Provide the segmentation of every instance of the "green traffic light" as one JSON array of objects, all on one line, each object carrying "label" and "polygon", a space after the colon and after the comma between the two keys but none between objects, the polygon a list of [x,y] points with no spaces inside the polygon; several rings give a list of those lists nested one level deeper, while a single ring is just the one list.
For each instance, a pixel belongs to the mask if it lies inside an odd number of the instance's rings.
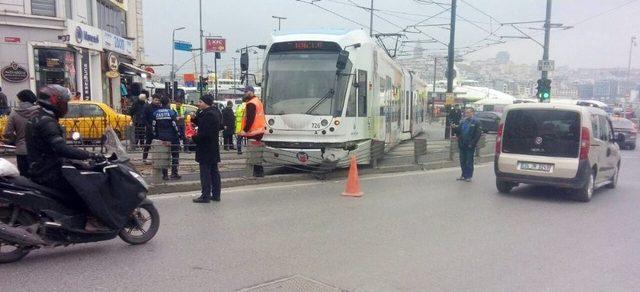
[{"label": "green traffic light", "polygon": [[542,94],[544,95],[541,97],[545,98],[545,99],[550,97],[550,94],[546,92]]}]

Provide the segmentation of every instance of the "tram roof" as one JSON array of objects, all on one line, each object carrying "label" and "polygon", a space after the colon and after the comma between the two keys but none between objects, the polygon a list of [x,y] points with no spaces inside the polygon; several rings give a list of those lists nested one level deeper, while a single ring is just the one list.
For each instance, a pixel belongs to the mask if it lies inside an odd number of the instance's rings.
[{"label": "tram roof", "polygon": [[373,41],[365,31],[358,29],[359,30],[336,29],[305,29],[301,30],[296,30],[276,31],[273,35],[273,43],[302,40],[313,41],[323,41],[336,42],[342,47],[358,43],[364,44],[365,43],[373,43]]}]

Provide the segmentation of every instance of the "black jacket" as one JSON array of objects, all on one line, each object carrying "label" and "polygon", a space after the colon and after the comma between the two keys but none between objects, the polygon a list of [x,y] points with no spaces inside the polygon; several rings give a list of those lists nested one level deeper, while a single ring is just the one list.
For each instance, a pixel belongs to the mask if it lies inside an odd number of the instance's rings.
[{"label": "black jacket", "polygon": [[62,173],[61,169],[63,162],[63,158],[82,160],[88,159],[92,157],[92,153],[67,145],[63,130],[54,116],[50,111],[40,108],[39,112],[33,117],[29,119],[26,127],[25,138],[27,146],[28,158],[30,162],[30,168],[29,170],[31,177],[35,182],[47,185],[62,178]]},{"label": "black jacket", "polygon": [[141,100],[136,100],[130,109],[129,114],[132,118],[135,124],[146,124],[147,119],[146,114],[147,116],[147,111],[146,107],[147,103]]},{"label": "black jacket", "polygon": [[222,123],[224,128],[224,132],[222,132],[226,135],[233,135],[235,132],[236,118],[232,108],[226,107],[222,110]]},{"label": "black jacket", "polygon": [[153,128],[154,138],[164,141],[170,141],[176,145],[176,141],[180,139],[180,132],[178,128],[176,123],[177,119],[177,115],[175,111],[169,108],[162,108],[155,110],[153,114],[154,116],[152,124]]},{"label": "black jacket", "polygon": [[220,162],[219,139],[219,133],[221,126],[221,116],[218,109],[212,107],[197,112],[195,120],[194,120],[198,127],[197,134],[192,138],[194,143],[196,144],[196,154],[195,158],[198,163],[205,164],[214,164]]}]

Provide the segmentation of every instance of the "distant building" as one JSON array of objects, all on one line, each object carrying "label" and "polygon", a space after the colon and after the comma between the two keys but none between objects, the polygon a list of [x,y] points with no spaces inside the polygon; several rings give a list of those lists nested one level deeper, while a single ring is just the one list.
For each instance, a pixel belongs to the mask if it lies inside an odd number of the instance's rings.
[{"label": "distant building", "polygon": [[580,99],[593,99],[594,95],[594,85],[591,83],[585,83],[583,84],[579,84],[577,85],[578,97]]},{"label": "distant building", "polygon": [[618,81],[614,80],[599,80],[594,83],[593,98],[607,103],[614,103],[616,98],[618,94]]},{"label": "distant building", "polygon": [[497,53],[496,58],[497,63],[502,65],[507,64],[510,62],[510,54],[506,51],[501,51]]}]

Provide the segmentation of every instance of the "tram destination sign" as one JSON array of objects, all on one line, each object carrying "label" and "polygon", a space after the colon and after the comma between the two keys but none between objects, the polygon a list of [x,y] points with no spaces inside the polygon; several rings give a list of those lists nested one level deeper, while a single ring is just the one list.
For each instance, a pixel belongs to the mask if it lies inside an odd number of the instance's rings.
[{"label": "tram destination sign", "polygon": [[341,51],[340,46],[336,43],[332,42],[314,41],[293,41],[289,42],[282,42],[273,44],[271,50],[272,52],[293,51],[313,51],[311,50],[320,51]]}]

